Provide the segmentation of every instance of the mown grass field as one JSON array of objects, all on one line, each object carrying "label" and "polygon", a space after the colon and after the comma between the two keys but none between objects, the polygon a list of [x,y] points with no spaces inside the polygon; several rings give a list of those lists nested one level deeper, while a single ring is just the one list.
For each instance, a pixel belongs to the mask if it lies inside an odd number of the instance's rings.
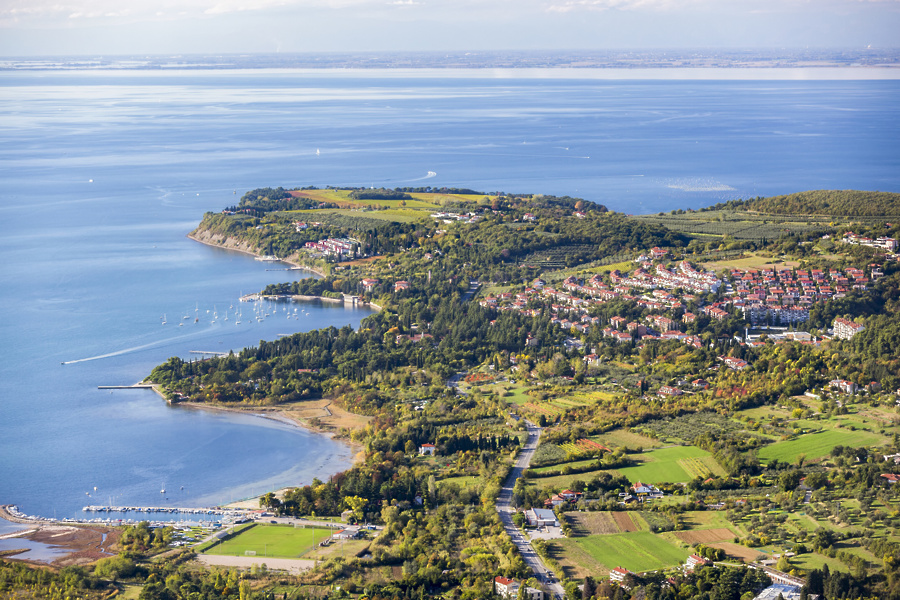
[{"label": "mown grass field", "polygon": [[296,528],[285,525],[257,525],[241,532],[233,538],[225,541],[204,552],[213,555],[243,556],[249,551],[255,551],[257,557],[296,558],[311,548],[315,543],[319,543],[332,535],[335,530],[323,528]]},{"label": "mown grass field", "polygon": [[439,486],[450,484],[455,484],[464,490],[472,489],[478,486],[481,481],[481,477],[472,475],[474,476],[464,476],[452,477],[440,480],[436,483]]},{"label": "mown grass field", "polygon": [[884,440],[883,436],[866,431],[853,431],[842,429],[833,429],[814,433],[804,434],[794,440],[781,441],[765,446],[758,451],[760,460],[766,462],[776,459],[780,461],[795,462],[799,456],[803,455],[808,459],[817,459],[828,455],[834,447],[840,445],[853,447],[874,445],[880,443]]},{"label": "mown grass field", "polygon": [[699,464],[703,466],[710,471],[700,476],[724,473],[712,458],[709,452],[692,446],[677,446],[668,448],[662,448],[646,452],[636,457],[641,463],[632,467],[620,468],[616,470],[633,482],[638,480],[647,483],[674,482],[686,482],[698,475]]},{"label": "mown grass field", "polygon": [[586,553],[595,561],[609,570],[619,565],[634,572],[640,572],[675,566],[683,562],[689,554],[688,550],[676,547],[666,540],[649,532],[639,531],[635,532],[559,540],[562,546],[573,544]]}]

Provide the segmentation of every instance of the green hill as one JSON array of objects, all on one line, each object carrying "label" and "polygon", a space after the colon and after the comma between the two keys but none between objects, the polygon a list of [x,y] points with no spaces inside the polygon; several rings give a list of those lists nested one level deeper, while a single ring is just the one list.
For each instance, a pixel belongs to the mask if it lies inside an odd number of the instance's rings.
[{"label": "green hill", "polygon": [[748,201],[744,206],[749,210],[772,214],[850,216],[900,216],[900,194],[896,193],[848,190],[816,190],[766,198],[760,198]]}]

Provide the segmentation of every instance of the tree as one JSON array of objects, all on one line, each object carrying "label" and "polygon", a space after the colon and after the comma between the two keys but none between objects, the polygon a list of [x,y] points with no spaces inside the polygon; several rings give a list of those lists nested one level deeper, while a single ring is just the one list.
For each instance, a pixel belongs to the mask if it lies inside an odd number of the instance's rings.
[{"label": "tree", "polygon": [[582,592],[582,600],[589,600],[595,595],[596,591],[596,586],[594,581],[591,576],[585,576]]},{"label": "tree", "polygon": [[344,501],[347,506],[352,512],[353,519],[359,522],[364,521],[364,508],[368,503],[368,499],[358,496],[345,496]]},{"label": "tree", "polygon": [[793,491],[799,484],[801,477],[801,472],[794,468],[793,470],[785,471],[779,474],[778,481],[784,491]]},{"label": "tree", "polygon": [[280,499],[279,501],[274,492],[268,492],[260,497],[259,504],[261,508],[276,509],[281,505]]}]

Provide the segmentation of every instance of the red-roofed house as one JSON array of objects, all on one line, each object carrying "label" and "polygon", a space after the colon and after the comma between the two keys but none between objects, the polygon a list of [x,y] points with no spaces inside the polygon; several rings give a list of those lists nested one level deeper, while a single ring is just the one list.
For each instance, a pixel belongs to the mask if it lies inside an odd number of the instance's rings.
[{"label": "red-roofed house", "polygon": [[633,573],[626,569],[617,566],[609,572],[610,581],[622,583],[628,575],[632,575]]},{"label": "red-roofed house", "polygon": [[691,554],[687,559],[685,565],[685,571],[691,571],[698,565],[702,566],[710,563],[709,560],[696,554]]},{"label": "red-roofed house", "polygon": [[436,448],[434,444],[427,443],[420,445],[419,452],[420,455],[434,455]]}]

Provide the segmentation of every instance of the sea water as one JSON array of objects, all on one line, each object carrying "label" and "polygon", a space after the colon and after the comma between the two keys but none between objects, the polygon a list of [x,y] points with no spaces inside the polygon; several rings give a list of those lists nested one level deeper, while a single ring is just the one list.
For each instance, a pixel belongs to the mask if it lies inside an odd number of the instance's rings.
[{"label": "sea water", "polygon": [[170,407],[150,391],[97,389],[99,385],[133,384],[170,356],[197,357],[191,351],[227,351],[313,327],[357,325],[369,311],[325,304],[308,305],[293,319],[293,307],[271,306],[262,322],[240,296],[276,282],[310,275],[186,239],[203,214],[235,204],[245,191],[256,187],[320,185],[465,187],[481,191],[529,192],[582,197],[631,214],[704,206],[723,200],[828,188],[900,191],[900,83],[893,81],[752,81],[616,80],[599,77],[518,77],[504,73],[276,71],[76,72],[0,72],[0,263],[2,267],[0,342],[0,503],[16,503],[24,512],[57,518],[85,516],[80,509],[87,504],[189,506],[216,504],[327,476],[350,465],[351,449],[326,437],[258,417]]}]

